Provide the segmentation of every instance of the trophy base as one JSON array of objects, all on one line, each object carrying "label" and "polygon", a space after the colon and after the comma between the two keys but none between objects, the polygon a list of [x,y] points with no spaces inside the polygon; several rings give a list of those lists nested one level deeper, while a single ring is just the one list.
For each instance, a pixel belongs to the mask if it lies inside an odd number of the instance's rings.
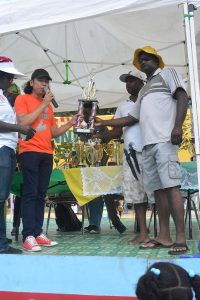
[{"label": "trophy base", "polygon": [[94,133],[94,128],[74,128],[73,132],[74,130],[74,133],[80,133],[89,134]]}]

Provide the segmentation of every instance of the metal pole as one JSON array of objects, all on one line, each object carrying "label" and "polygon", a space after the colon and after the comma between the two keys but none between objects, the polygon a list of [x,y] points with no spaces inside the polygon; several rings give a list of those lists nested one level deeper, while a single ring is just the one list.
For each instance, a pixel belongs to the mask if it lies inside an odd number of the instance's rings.
[{"label": "metal pole", "polygon": [[[195,142],[195,150],[196,154],[197,166],[198,186],[199,186],[200,182],[200,114],[200,96],[199,92],[198,71],[197,66],[196,47],[194,27],[194,15],[192,10],[191,12],[191,6],[188,4],[184,4],[185,29],[187,49],[188,55],[189,68],[189,72],[191,92],[192,105],[193,119],[194,130]],[[200,196],[200,188],[199,190],[199,198]]]}]

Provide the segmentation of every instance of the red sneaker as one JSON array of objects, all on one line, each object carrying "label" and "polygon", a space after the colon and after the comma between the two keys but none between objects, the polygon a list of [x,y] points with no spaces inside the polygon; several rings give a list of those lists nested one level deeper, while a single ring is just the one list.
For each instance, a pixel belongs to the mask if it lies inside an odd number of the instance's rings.
[{"label": "red sneaker", "polygon": [[56,241],[53,241],[49,240],[43,233],[41,234],[40,235],[36,237],[36,242],[39,244],[37,245],[45,246],[49,247],[54,246],[58,244]]},{"label": "red sneaker", "polygon": [[36,239],[32,236],[28,236],[22,244],[22,246],[25,250],[33,252],[36,252],[41,251],[41,248],[36,241]]}]

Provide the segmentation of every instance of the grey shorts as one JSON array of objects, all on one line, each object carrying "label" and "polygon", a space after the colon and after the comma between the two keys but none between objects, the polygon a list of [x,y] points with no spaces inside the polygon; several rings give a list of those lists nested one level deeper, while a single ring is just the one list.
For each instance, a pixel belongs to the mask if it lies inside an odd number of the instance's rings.
[{"label": "grey shorts", "polygon": [[178,146],[170,144],[172,142],[166,142],[150,145],[145,146],[142,153],[143,165],[143,178],[144,186],[145,190],[150,191],[155,191],[161,189],[169,188],[171,187],[180,186],[181,174],[181,169],[178,157]]},{"label": "grey shorts", "polygon": [[[124,199],[126,203],[137,204],[144,203],[148,201],[149,203],[153,203],[155,202],[153,193],[145,193],[144,187],[143,184],[143,180],[142,159],[142,154],[137,152],[136,153],[137,160],[140,168],[140,173],[139,175],[137,171],[138,180],[136,180],[132,173],[132,172],[126,160],[126,156],[123,156],[123,189]],[[134,162],[131,157],[131,160],[134,166]]]}]

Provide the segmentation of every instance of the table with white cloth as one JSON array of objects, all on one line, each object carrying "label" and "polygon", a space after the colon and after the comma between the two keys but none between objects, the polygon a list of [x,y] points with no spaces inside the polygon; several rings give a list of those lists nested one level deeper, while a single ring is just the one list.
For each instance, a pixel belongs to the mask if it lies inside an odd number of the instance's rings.
[{"label": "table with white cloth", "polygon": [[[51,176],[48,192],[49,195],[55,194],[58,198],[62,193],[68,197],[74,197],[80,206],[82,206],[100,196],[111,194],[116,195],[123,195],[122,187],[123,177],[122,166],[105,166],[103,167],[93,167],[79,168],[61,169],[63,170],[54,169]],[[181,183],[181,192],[187,201],[186,205],[185,222],[186,224],[188,221],[189,238],[192,239],[192,212],[193,210],[200,230],[199,213],[199,205],[197,171],[197,165],[195,161],[193,162],[189,162],[181,163],[182,176]],[[21,172],[16,172],[11,189],[13,194],[20,195],[23,182]],[[193,198],[196,193],[196,203]]]},{"label": "table with white cloth", "polygon": [[93,167],[79,168],[63,169],[62,171],[69,187],[74,196],[77,200],[80,205],[83,205],[98,197],[102,195],[115,194],[122,194],[122,166],[104,166],[102,167]]},{"label": "table with white cloth", "polygon": [[[122,188],[123,176],[122,170],[122,166],[108,166],[104,167],[95,167],[76,169],[70,169],[62,170],[65,177],[67,183],[70,189],[74,196],[81,205],[83,205],[101,195],[112,194],[123,194]],[[186,205],[185,216],[185,223],[189,222],[188,223],[189,238],[192,239],[192,210],[194,211],[199,228],[200,228],[199,213],[199,199],[197,196],[197,203],[195,203],[192,197],[194,194],[198,194],[197,166],[196,162],[186,162],[181,164],[181,170],[182,174],[181,183],[181,192],[183,196],[187,201]]]},{"label": "table with white cloth", "polygon": [[[122,193],[122,185],[123,179],[122,166],[105,166],[103,167],[91,167],[81,168],[63,169],[62,171],[64,175],[71,192],[79,196],[80,202],[88,202],[98,196],[105,194],[118,194]],[[196,162],[186,162],[181,164],[181,170],[182,174],[181,183],[181,188],[182,192],[190,193],[190,194],[198,191],[197,168]]]}]

